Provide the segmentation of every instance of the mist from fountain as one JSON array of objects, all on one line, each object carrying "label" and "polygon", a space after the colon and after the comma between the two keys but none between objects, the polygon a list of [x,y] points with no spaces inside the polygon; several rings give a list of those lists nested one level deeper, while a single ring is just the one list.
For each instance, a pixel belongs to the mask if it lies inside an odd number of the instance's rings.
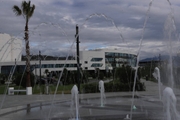
[{"label": "mist from fountain", "polygon": [[[54,97],[52,99],[52,103],[49,111],[48,118],[50,118],[51,111],[54,101],[54,100],[56,96],[57,91],[62,75],[63,71],[65,67],[65,63],[62,71],[59,77],[55,92],[54,93]],[[116,28],[116,30],[117,28],[119,32],[119,30],[115,24],[112,20],[113,19],[110,19],[106,16],[103,14],[92,14],[94,15],[90,15],[90,16],[86,21],[92,17],[94,16],[98,17],[96,16],[101,17],[103,17],[107,20],[109,21],[109,19]],[[73,44],[74,46],[75,41],[76,40],[74,40],[70,48],[71,51],[72,49]],[[77,118],[75,119],[78,119],[78,111],[76,110],[76,116]],[[120,36],[124,42],[124,39],[121,33],[120,32]],[[67,62],[68,54],[67,56],[66,60]],[[76,98],[76,103],[77,101],[77,96]],[[77,109],[77,103],[76,105],[76,109]],[[72,89],[73,91],[76,89]],[[54,25],[53,23],[52,25]],[[37,29],[36,27],[35,29]],[[3,105],[3,102],[2,103]]]},{"label": "mist from fountain", "polygon": [[126,120],[130,120],[130,118],[128,114],[127,114],[125,118],[123,119]]},{"label": "mist from fountain", "polygon": [[[3,46],[0,48],[0,51],[2,54],[1,58],[0,59],[1,62],[3,60],[3,58],[6,59],[10,53],[14,50],[19,49],[21,50],[21,52],[22,52],[21,48],[14,48],[12,49],[8,52],[8,50],[11,47],[11,45],[13,43],[15,44],[14,42],[16,40],[16,38],[13,38],[11,37],[11,39],[8,40],[8,39],[6,43],[3,44]],[[6,53],[6,57],[4,57]],[[21,46],[20,47],[21,47]],[[8,52],[8,53],[7,52]],[[19,55],[18,55],[19,56]]]},{"label": "mist from fountain", "polygon": [[[0,112],[2,108],[7,94],[6,94],[9,87],[10,82],[12,79],[14,73],[17,65],[15,63],[15,65],[12,69],[9,75],[8,79],[8,83],[4,91],[4,93],[3,98],[1,102],[0,110]],[[18,56],[18,60],[21,56],[21,52],[23,51],[21,51]]]},{"label": "mist from fountain", "polygon": [[[168,101],[166,107],[167,115],[167,120],[171,120],[171,117],[175,115],[170,115],[169,111],[171,108],[169,104],[170,100],[169,99],[170,96],[173,100],[174,99],[171,106],[172,106],[175,113],[177,113],[177,111],[175,109],[176,103],[176,99],[172,89],[174,87],[174,83],[173,70],[173,63],[172,59],[173,52],[172,39],[176,37],[177,36],[176,31],[176,27],[174,18],[173,11],[171,4],[172,3],[168,0],[167,0],[171,9],[171,12],[168,20],[166,21],[165,26],[165,35],[167,35],[168,39],[168,45],[166,46],[169,46],[169,58],[170,56],[169,63],[169,68],[168,68],[170,72],[169,73],[169,80],[170,85],[172,88],[169,88],[169,87],[163,91],[163,98],[164,101]],[[151,0],[150,4],[149,2],[149,7],[147,11],[146,17],[143,28],[142,36],[140,40],[139,51],[138,49],[137,64],[136,71],[134,79],[133,93],[133,97],[132,97],[134,100],[134,93],[136,81],[137,76],[137,72],[139,60],[140,52],[141,52],[142,42],[144,34],[145,26],[146,28],[146,23],[148,19],[149,16],[148,15],[150,11],[151,5],[152,7],[153,0]],[[160,73],[158,68],[156,66],[154,74],[152,75],[158,80],[159,90],[159,98],[161,101],[161,86]],[[132,118],[132,108],[131,110],[131,120]],[[133,99],[131,107],[132,106],[134,101]],[[172,94],[173,94],[173,97],[169,95]],[[175,36],[172,35],[176,34],[175,35]],[[176,120],[178,118],[174,119]],[[167,100],[164,100],[165,99]],[[177,117],[177,114],[176,115]]]},{"label": "mist from fountain", "polygon": [[167,87],[163,90],[163,97],[162,99],[164,107],[166,114],[165,112],[166,117],[165,115],[166,120],[179,120],[180,118],[180,116],[176,108],[177,103],[177,99],[172,89],[173,88]]},{"label": "mist from fountain", "polygon": [[[49,23],[42,23],[40,24],[36,27],[32,30],[34,31],[29,31],[29,33],[32,33],[30,37],[32,37],[34,35],[42,36],[41,35],[38,30],[38,32],[35,31],[40,27],[46,25],[46,26],[50,25],[49,26],[57,27],[57,28],[62,30],[63,35],[66,36],[67,39],[69,43],[71,43],[71,45],[69,50],[67,51],[69,51],[67,57],[66,55],[66,60],[64,61],[66,61],[63,67],[63,69],[60,75],[59,76],[58,80],[54,94],[53,98],[52,99],[51,106],[49,111],[48,118],[50,117],[51,112],[55,97],[56,97],[57,90],[60,82],[61,82],[61,78],[64,70],[65,68],[66,63],[70,53],[71,50],[72,52],[72,49],[75,43],[76,37],[73,42],[72,44],[68,38],[67,35],[67,34],[61,27],[59,24]],[[11,80],[12,76],[13,76],[14,72],[16,66],[14,67],[13,68],[13,72],[9,75],[11,75],[8,80],[8,81]],[[1,49],[2,52],[2,50],[7,43],[9,45],[8,47],[10,47],[10,44],[8,43],[13,41],[11,39],[4,45],[3,46]],[[5,96],[3,100],[2,99],[1,107],[1,109],[4,102],[5,98]],[[6,91],[8,90],[9,84],[8,84],[5,90]],[[24,74],[25,71],[24,70],[22,77],[20,78],[23,78]],[[2,59],[5,54],[3,52],[3,55],[1,59]],[[6,49],[7,50],[9,48],[6,48]],[[6,95],[5,93],[4,95]],[[45,58],[44,59],[45,61]],[[22,82],[22,79],[21,80]]]},{"label": "mist from fountain", "polygon": [[[140,40],[140,43],[138,53],[138,55],[137,64],[135,64],[138,65],[140,53],[141,52],[141,48],[143,40],[144,30],[145,32],[146,23],[148,19],[149,16],[148,15],[153,2],[153,0],[152,0],[149,5],[148,11],[147,12],[146,19],[144,23],[142,36]],[[109,18],[103,14],[92,14],[94,15],[90,15],[89,18],[87,18],[85,22],[91,18],[92,17],[94,16]],[[59,83],[61,79],[62,74],[60,74],[57,86],[56,87],[56,92],[54,93],[54,97],[55,99],[55,97]],[[172,90],[172,93],[171,90],[167,90],[163,92],[167,93],[165,92],[169,93],[174,94]],[[124,39],[121,33],[120,35],[122,40],[124,41]],[[136,73],[136,76],[134,80],[134,81],[136,81],[137,75],[137,71]],[[172,69],[172,68],[170,68],[171,70],[171,77],[173,72]],[[176,101],[175,98],[176,97],[173,97],[174,101]],[[76,116],[78,116],[77,114],[79,113],[76,111]],[[137,70],[138,68],[137,65],[136,67],[136,72]],[[167,0],[169,3],[171,5],[170,1],[168,0]],[[133,92],[135,90],[135,86],[132,88],[134,88]],[[175,107],[175,103],[177,102],[173,102],[173,103]],[[115,25],[118,30],[119,32],[119,30],[116,25]],[[131,117],[132,120],[132,113],[130,117]],[[73,47],[73,45],[75,41],[74,41],[72,45]],[[52,112],[49,112],[49,116],[50,114]],[[132,98],[134,99],[134,95],[133,96]],[[54,101],[54,99],[51,101],[53,101],[52,104]],[[135,82],[134,86],[136,83],[137,82]],[[168,109],[167,110],[170,108],[168,107],[167,107]],[[85,24],[84,22],[83,26]],[[71,48],[70,48],[71,50],[73,49]],[[64,71],[60,72],[63,73],[63,72]],[[50,118],[50,116],[47,117]],[[114,25],[114,22],[112,22],[113,23]],[[108,18],[107,20],[109,20]],[[112,19],[110,20],[112,21]],[[172,77],[171,79],[173,79]],[[134,94],[134,92],[132,93]],[[132,105],[134,105],[133,103]],[[172,61],[171,62],[172,64]],[[102,101],[101,102],[102,104]]]},{"label": "mist from fountain", "polygon": [[104,81],[100,80],[99,83],[99,87],[100,95],[100,99],[101,107],[104,107],[105,99],[105,94]]},{"label": "mist from fountain", "polygon": [[[0,112],[2,108],[6,98],[7,94],[6,94],[8,90],[10,83],[10,82],[12,79],[13,75],[14,75],[17,64],[15,64],[12,68],[8,77],[7,83],[8,83],[5,88],[4,91],[4,93],[3,98],[1,102],[0,110]],[[17,39],[13,38],[12,40],[12,38],[6,42],[3,46],[0,51],[3,55],[0,59],[2,60],[4,56],[5,57],[6,59],[9,53],[10,55],[10,52],[9,52],[6,54],[5,53],[8,49],[9,48],[11,47],[10,44],[11,43],[15,40]],[[25,68],[23,71],[23,73],[21,77],[20,83],[18,87],[19,90],[21,83],[24,76],[25,71],[26,69],[26,65]],[[22,49],[17,58],[19,58],[15,60],[19,61],[20,60],[23,49]],[[12,52],[14,50],[18,48],[13,49],[15,48],[11,49]],[[8,47],[4,48],[4,46],[5,46],[8,45]],[[1,52],[5,49],[4,53]],[[33,57],[33,55],[30,56]],[[17,95],[19,94],[18,92]],[[6,55],[6,57],[5,56]]]},{"label": "mist from fountain", "polygon": [[73,114],[75,110],[75,114],[76,112],[75,116],[76,120],[79,120],[79,102],[78,89],[76,85],[74,85],[71,90],[71,109]]},{"label": "mist from fountain", "polygon": [[[89,16],[82,25],[82,26],[86,24],[87,21],[93,17],[102,17],[106,19],[106,20],[111,22],[114,27],[115,25],[115,28],[119,31],[120,31],[112,19],[107,17],[106,15],[102,14],[93,14]],[[53,105],[53,103],[56,96],[57,90],[61,79],[65,66],[66,63],[65,63],[63,67],[63,70],[62,70],[60,75],[58,81],[54,94],[53,101],[52,99],[51,106],[54,106]],[[71,51],[75,43],[76,39],[78,36],[79,35],[77,35],[74,40],[72,44],[71,43],[70,51]],[[51,107],[49,111],[48,118],[50,118],[50,116],[52,108],[53,107]],[[120,37],[123,41],[124,43],[124,39],[121,33],[119,33],[120,35]],[[42,24],[36,27],[35,29],[36,29],[40,26],[45,24],[46,25],[48,24],[46,23],[42,23]],[[70,53],[69,51],[68,54],[66,58],[66,62],[67,62],[67,59]],[[62,32],[65,34],[66,36],[66,32]],[[58,27],[60,27],[61,28],[59,24]],[[81,29],[79,32],[80,34]],[[50,24],[53,25],[55,24]]]},{"label": "mist from fountain", "polygon": [[139,48],[137,54],[137,58],[135,70],[134,82],[133,89],[132,99],[131,108],[130,116],[130,120],[132,120],[132,109],[134,104],[134,100],[135,88],[137,77],[138,68],[139,64],[140,52],[141,52],[142,44],[144,36],[144,34],[147,22],[149,18],[149,14],[153,1],[154,0],[150,0],[152,1],[149,3],[149,5],[148,9],[146,13],[146,17],[144,23],[141,37],[139,45]]},{"label": "mist from fountain", "polygon": [[162,97],[161,92],[162,92],[161,87],[161,83],[162,85],[160,75],[160,71],[158,67],[155,67],[153,74],[153,77],[157,80],[158,80],[159,93],[159,97],[160,101],[162,98],[161,95]]}]

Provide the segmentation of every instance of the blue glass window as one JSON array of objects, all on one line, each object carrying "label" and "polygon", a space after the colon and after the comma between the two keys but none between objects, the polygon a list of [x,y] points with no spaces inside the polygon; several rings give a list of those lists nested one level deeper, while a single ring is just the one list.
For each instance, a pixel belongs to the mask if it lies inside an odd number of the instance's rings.
[{"label": "blue glass window", "polygon": [[101,63],[94,63],[90,66],[93,67],[102,67],[104,65]]},{"label": "blue glass window", "polygon": [[98,61],[102,61],[104,59],[102,58],[92,58],[91,61],[97,62]]}]

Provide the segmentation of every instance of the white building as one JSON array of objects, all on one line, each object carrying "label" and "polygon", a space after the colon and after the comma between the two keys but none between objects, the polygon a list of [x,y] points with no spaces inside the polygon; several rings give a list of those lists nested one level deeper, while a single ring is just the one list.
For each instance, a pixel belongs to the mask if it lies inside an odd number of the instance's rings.
[{"label": "white building", "polygon": [[[133,67],[134,67],[136,63],[136,59],[137,55],[133,53],[127,51],[117,50],[111,50],[107,49],[101,50],[103,49],[99,50],[83,51],[80,51],[80,66],[83,70],[94,71],[95,71],[97,67],[100,70],[111,70],[116,67],[122,66],[123,64],[125,65],[129,65]],[[41,69],[41,75],[45,75],[45,71],[47,68],[49,72],[58,72],[62,71],[64,67],[69,71],[72,71],[77,70],[77,61],[75,60],[55,60],[41,61],[41,66],[39,65],[39,61],[35,60],[37,61],[31,61],[31,67],[34,74],[39,75],[40,73],[40,67]],[[15,65],[16,64],[16,69],[18,72],[22,71],[20,72],[24,71],[25,67],[25,61],[16,61],[16,63],[14,61],[12,62],[1,62],[1,69],[2,73],[8,74],[14,69],[12,69]]]},{"label": "white building", "polygon": [[129,65],[133,67],[134,67],[136,63],[136,59],[137,55],[134,53],[127,51],[115,49],[114,50],[110,49],[96,49],[98,50],[85,51],[81,51],[80,53],[80,57],[82,66],[82,69],[89,70],[94,70],[95,68],[99,68],[100,70],[113,69],[113,67],[119,67],[123,65]]},{"label": "white building", "polygon": [[[128,51],[116,49],[112,50],[113,49],[95,49],[97,50],[81,51],[80,52],[80,67],[84,70],[94,71],[97,67],[100,70],[112,70],[113,68],[122,66],[123,64],[128,65],[134,67],[136,63],[136,59],[137,55],[134,53]],[[1,41],[0,48],[0,73],[10,74],[15,66],[16,66],[16,71],[20,72],[24,71],[26,63],[26,61],[21,61],[22,51],[22,40],[21,40],[14,38],[7,34],[0,34],[0,43]],[[77,70],[77,61],[75,60],[51,60],[41,61],[41,66],[39,65],[39,61],[37,60],[35,61],[31,61],[31,68],[34,73],[35,74],[39,75],[40,73],[40,67],[41,69],[41,75],[45,74],[45,70],[48,69],[50,73],[51,72],[58,72],[62,71],[64,67],[68,70],[70,71]]]},{"label": "white building", "polygon": [[12,37],[8,34],[0,34],[0,62],[8,62],[15,61],[16,58],[16,61],[21,61],[21,58],[22,54],[21,56],[22,46],[22,40],[15,38]]}]

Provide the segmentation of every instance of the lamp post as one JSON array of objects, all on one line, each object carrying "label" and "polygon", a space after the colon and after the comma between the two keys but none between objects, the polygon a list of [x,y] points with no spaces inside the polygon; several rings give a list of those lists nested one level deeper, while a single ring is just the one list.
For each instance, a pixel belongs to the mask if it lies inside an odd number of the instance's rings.
[{"label": "lamp post", "polygon": [[78,86],[78,90],[80,94],[80,70],[79,57],[79,42],[80,44],[79,37],[79,28],[77,24],[76,26],[76,32],[75,36],[76,40],[76,46],[77,60],[77,74]]},{"label": "lamp post", "polygon": [[39,73],[40,83],[40,87],[42,83],[41,78],[41,51],[39,51]]}]

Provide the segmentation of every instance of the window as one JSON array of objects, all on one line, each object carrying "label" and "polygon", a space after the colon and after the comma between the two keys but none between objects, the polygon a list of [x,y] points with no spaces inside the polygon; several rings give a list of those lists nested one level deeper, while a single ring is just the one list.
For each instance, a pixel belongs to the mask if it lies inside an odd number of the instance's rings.
[{"label": "window", "polygon": [[85,70],[88,70],[88,67],[85,67]]},{"label": "window", "polygon": [[119,53],[119,56],[122,57],[124,55],[121,53]]},{"label": "window", "polygon": [[60,68],[64,66],[64,64],[56,64],[55,66],[56,68]]},{"label": "window", "polygon": [[48,69],[49,68],[53,68],[55,66],[52,64],[47,64]]},{"label": "window", "polygon": [[115,56],[119,56],[118,53],[115,53]]},{"label": "window", "polygon": [[84,61],[85,64],[89,63],[87,62],[89,61]]},{"label": "window", "polygon": [[114,56],[114,53],[110,52],[106,52],[105,54],[106,58],[107,56],[112,57]]},{"label": "window", "polygon": [[108,60],[108,62],[113,62],[114,60],[114,58],[107,58]]},{"label": "window", "polygon": [[101,63],[94,63],[90,66],[93,67],[102,67],[104,65]]},{"label": "window", "polygon": [[102,61],[104,59],[102,58],[92,58],[91,61],[97,62],[98,61]]},{"label": "window", "polygon": [[46,64],[42,64],[41,67],[42,68],[47,68],[47,65]]},{"label": "window", "polygon": [[75,67],[76,64],[68,64],[68,67]]}]

